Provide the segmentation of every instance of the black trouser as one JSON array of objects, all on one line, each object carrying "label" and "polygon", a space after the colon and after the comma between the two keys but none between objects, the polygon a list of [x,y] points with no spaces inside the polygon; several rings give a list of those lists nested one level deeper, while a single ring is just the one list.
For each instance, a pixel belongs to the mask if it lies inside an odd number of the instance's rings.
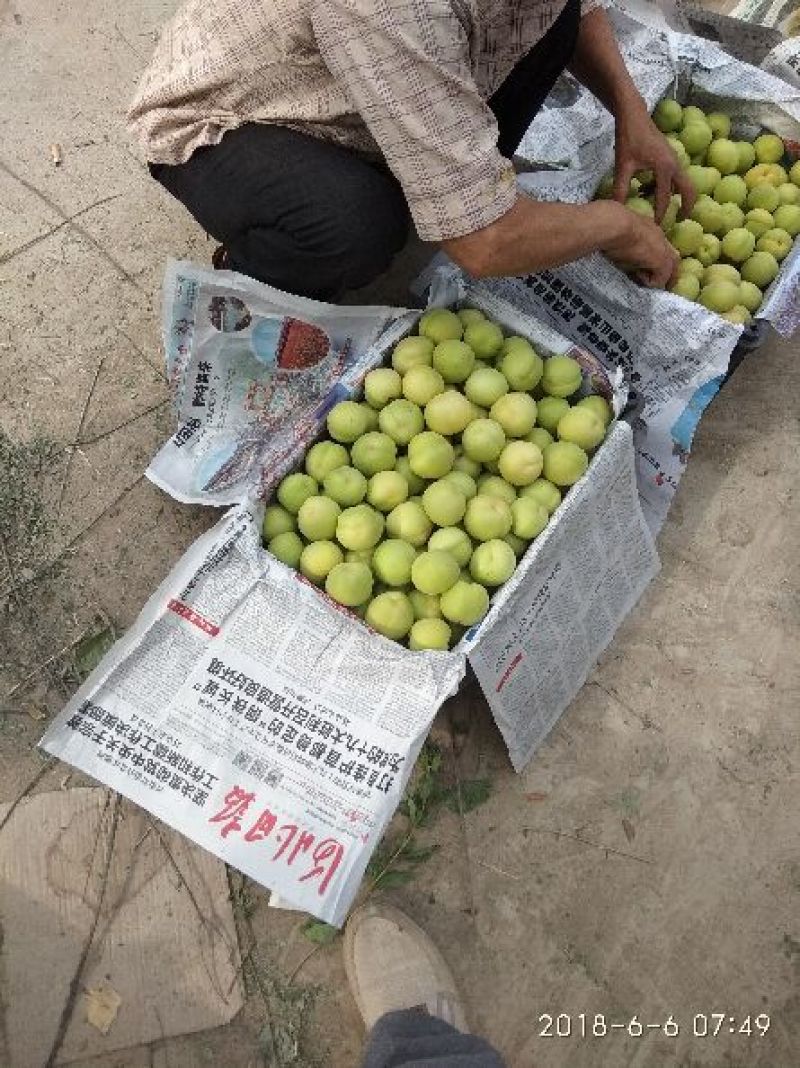
[{"label": "black trouser", "polygon": [[[384,164],[286,127],[250,123],[226,133],[217,145],[198,148],[186,163],[174,166],[151,165],[151,172],[166,189],[186,206],[203,228],[226,246],[229,267],[289,292],[326,300],[335,300],[347,289],[360,288],[385,271],[408,237],[410,216],[401,187]],[[488,102],[498,122],[500,152],[510,157],[574,50],[579,20],[579,0],[567,0],[567,6],[545,36],[516,66]]]}]

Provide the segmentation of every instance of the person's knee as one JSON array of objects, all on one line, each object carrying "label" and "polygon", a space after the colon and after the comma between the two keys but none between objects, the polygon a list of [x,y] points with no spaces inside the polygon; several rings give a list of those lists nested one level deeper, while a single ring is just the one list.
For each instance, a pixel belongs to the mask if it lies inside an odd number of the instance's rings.
[{"label": "person's knee", "polygon": [[357,289],[375,280],[388,270],[394,257],[406,243],[410,228],[410,216],[401,194],[397,198],[365,199],[360,206],[344,196],[338,204],[321,199],[311,204],[293,220],[294,226],[282,228],[254,227],[230,243],[231,261],[233,268],[282,289],[323,300],[337,301],[346,290]]},{"label": "person's knee", "polygon": [[404,246],[409,236],[410,220],[408,209],[401,194],[396,197],[387,197],[377,204],[364,203],[360,210],[357,204],[341,207],[330,214],[330,226],[326,228],[329,245],[325,258],[330,268],[341,275],[344,288],[353,289],[367,284],[387,271],[394,257]]}]

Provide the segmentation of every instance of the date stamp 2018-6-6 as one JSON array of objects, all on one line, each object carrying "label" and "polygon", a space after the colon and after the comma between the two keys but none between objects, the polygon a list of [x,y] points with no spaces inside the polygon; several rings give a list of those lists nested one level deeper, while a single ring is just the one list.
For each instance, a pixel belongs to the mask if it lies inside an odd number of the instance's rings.
[{"label": "date stamp 2018-6-6", "polygon": [[662,1020],[647,1022],[635,1014],[627,1020],[614,1020],[602,1013],[541,1013],[538,1018],[538,1036],[542,1038],[602,1038],[616,1034],[623,1034],[634,1039],[655,1032],[672,1039],[681,1034],[689,1034],[698,1038],[713,1038],[727,1034],[761,1038],[768,1032],[771,1023],[769,1014],[733,1014],[726,1012],[711,1011],[695,1013],[690,1019],[680,1021],[671,1013]]}]

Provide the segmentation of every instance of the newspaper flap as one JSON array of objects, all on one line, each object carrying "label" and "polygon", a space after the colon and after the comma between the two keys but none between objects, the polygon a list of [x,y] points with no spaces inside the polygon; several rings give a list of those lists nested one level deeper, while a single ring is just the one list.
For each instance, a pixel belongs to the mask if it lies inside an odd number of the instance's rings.
[{"label": "newspaper flap", "polygon": [[180,427],[151,462],[146,476],[179,501],[219,506],[235,504],[250,496],[266,496],[274,482],[294,466],[320,428],[330,407],[351,393],[375,361],[373,346],[392,324],[407,332],[408,315],[404,309],[381,307],[339,307],[287,294],[233,272],[217,272],[184,262],[169,263],[163,290],[163,331],[168,373]]},{"label": "newspaper flap", "polygon": [[752,24],[775,28],[785,36],[797,35],[800,31],[800,12],[797,5],[797,0],[742,0],[733,6],[729,13],[732,18]]},{"label": "newspaper flap", "polygon": [[340,926],[357,891],[370,856],[402,796],[404,786],[437,708],[456,689],[465,669],[462,654],[414,653],[377,635],[260,547],[260,511],[235,508],[193,545],[149,601],[132,629],[116,644],[49,729],[41,743],[46,750],[107,784],[224,860],[317,917]]},{"label": "newspaper flap", "polygon": [[784,80],[800,88],[800,35],[781,42],[772,49],[762,62],[762,68],[775,76]]},{"label": "newspaper flap", "polygon": [[654,28],[658,30],[677,30],[681,32],[692,32],[688,20],[683,13],[683,5],[680,0],[608,0],[604,4],[606,10],[616,9],[637,22]]},{"label": "newspaper flap", "polygon": [[[679,24],[670,17],[672,28],[693,33],[719,42],[723,48],[737,58],[754,64],[796,86],[800,86],[800,12],[796,0],[744,0],[723,13],[710,11],[699,4],[682,2],[678,5],[682,17]],[[633,16],[643,21],[637,13]]]},{"label": "newspaper flap", "polygon": [[800,9],[796,0],[743,0],[730,11],[731,17],[750,32],[757,28],[778,34],[779,40],[774,41],[770,51],[760,62],[762,68],[796,86],[800,87]]},{"label": "newspaper flap", "polygon": [[[632,486],[633,453],[630,427],[617,423],[545,531],[529,548],[511,581],[495,594],[489,614],[451,653],[412,652],[378,635],[260,547],[260,527],[264,505],[256,499],[235,508],[191,547],[146,605],[134,626],[113,648],[45,734],[43,748],[112,787],[276,893],[281,901],[340,926],[356,895],[369,858],[399,802],[414,761],[439,705],[458,688],[468,659],[473,660],[517,768],[522,768],[577,692],[622,619],[658,569],[658,558]],[[529,336],[543,355],[568,352],[581,360],[587,381],[621,410],[625,397],[622,375],[491,291],[448,271],[437,277],[435,300],[481,307],[509,330]],[[513,637],[515,653],[530,658],[513,682],[497,687],[497,632]],[[540,695],[529,709],[521,696],[520,679],[529,678],[533,661],[543,681]],[[395,339],[391,329],[374,348],[376,363]],[[555,612],[554,591],[565,612]],[[583,610],[565,611],[573,599]]]},{"label": "newspaper flap", "polygon": [[762,25],[757,22],[742,21],[731,12],[725,13],[710,10],[701,4],[688,2],[679,4],[681,13],[688,24],[688,32],[703,38],[718,42],[721,47],[737,59],[757,66],[761,65],[769,53],[783,39],[780,31],[773,27]]},{"label": "newspaper flap", "polygon": [[521,771],[585,682],[596,661],[659,568],[657,556],[638,501],[630,426],[620,421],[593,462],[592,477],[581,482],[564,500],[558,522],[551,523],[537,542],[536,570],[512,578],[501,591],[469,659],[505,740],[514,769]]}]

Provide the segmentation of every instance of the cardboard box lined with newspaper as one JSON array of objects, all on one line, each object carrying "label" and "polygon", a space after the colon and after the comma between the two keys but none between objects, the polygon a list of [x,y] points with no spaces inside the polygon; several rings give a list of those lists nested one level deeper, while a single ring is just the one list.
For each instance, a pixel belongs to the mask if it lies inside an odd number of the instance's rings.
[{"label": "cardboard box lined with newspaper", "polygon": [[[696,201],[681,219],[682,196],[674,192],[659,225],[681,257],[678,280],[670,287],[673,293],[700,304],[736,324],[747,325],[757,316],[765,300],[765,290],[778,278],[781,262],[789,257],[800,229],[800,162],[793,158],[781,136],[763,129],[746,137],[733,126],[731,114],[723,110],[704,110],[691,103],[682,105],[673,97],[662,97],[652,114],[695,191]],[[625,206],[649,219],[655,216],[655,177],[652,171],[639,171],[632,177]],[[603,178],[595,195],[599,199],[611,196],[615,179],[612,171]]]},{"label": "cardboard box lined with newspaper", "polygon": [[[754,158],[746,168],[737,162],[730,173],[721,172],[710,191],[703,187],[701,193],[730,206],[731,228],[747,228],[745,213],[761,204],[751,186],[773,185],[775,197],[793,197],[784,204],[763,201],[782,216],[773,228],[788,231],[789,247],[797,233],[797,168],[791,169],[800,155],[800,90],[762,70],[735,59],[710,42],[692,36],[649,28],[616,14],[626,64],[653,113],[664,116],[664,99],[675,99],[694,122],[692,129],[703,133],[704,116],[710,113],[727,128],[725,140],[761,145],[766,141],[781,141],[777,159],[774,146],[764,147],[764,160]],[[582,91],[562,107],[548,107],[535,119],[518,149],[519,156],[547,165],[548,169],[522,175],[521,184],[538,198],[579,202],[606,191],[607,176],[613,167],[614,135],[613,119],[590,93]],[[796,242],[782,258],[777,272],[758,272],[756,283],[764,296],[758,303],[750,292],[754,318],[789,336],[800,322],[800,244]],[[613,269],[601,270],[596,256],[564,271],[575,275],[580,290],[594,305],[601,306],[609,293],[622,295],[630,306],[649,304],[649,321],[679,320],[685,307],[680,299],[655,291],[643,294],[638,286]],[[676,130],[664,130],[697,179],[707,179],[712,170],[704,166],[709,150],[716,155],[720,146],[706,140],[681,142],[682,122],[676,119]],[[726,233],[726,221],[716,222],[704,255],[710,262],[727,257],[712,238]],[[745,320],[749,308],[737,308],[740,320]],[[632,207],[648,209],[634,196]],[[677,203],[672,203],[669,216],[677,214]],[[548,316],[560,330],[565,326]]]},{"label": "cardboard box lined with newspaper", "polygon": [[[587,468],[527,550],[511,578],[495,593],[486,618],[466,631],[452,651],[413,651],[375,631],[261,546],[266,499],[284,473],[299,466],[308,447],[323,433],[327,414],[347,389],[356,395],[368,371],[385,363],[399,339],[415,330],[420,313],[396,313],[374,343],[349,354],[340,383],[330,390],[288,448],[284,439],[271,467],[250,471],[251,491],[190,549],[150,600],[136,623],[103,661],[46,734],[44,748],[107,783],[295,905],[339,925],[356,894],[368,860],[401,798],[405,783],[438,707],[456,689],[470,660],[517,767],[522,769],[584,682],[595,661],[658,568],[657,555],[639,504],[630,426],[616,420]],[[542,356],[572,355],[618,413],[626,400],[622,375],[492,292],[445,271],[433,293],[437,307],[476,307],[508,333],[525,337]],[[260,298],[294,315],[293,299],[250,282],[178,266],[171,283],[193,293],[193,311],[183,319],[196,343],[204,328],[200,320],[232,281],[251,321],[237,340],[239,353],[270,316],[254,312]],[[193,343],[175,376],[177,397],[194,397],[198,374],[214,399],[232,390],[226,353]],[[229,404],[226,448],[219,452],[221,424],[209,421],[205,450],[194,428],[194,463],[182,467],[186,497],[233,453]],[[248,421],[237,426],[238,436],[252,442],[256,426]],[[328,308],[301,309],[322,323]]]},{"label": "cardboard box lined with newspaper", "polygon": [[570,354],[541,356],[526,337],[504,333],[500,325],[474,306],[461,309],[430,308],[389,353],[390,362],[365,374],[363,399],[340,400],[326,414],[326,434],[307,451],[300,466],[281,480],[263,518],[263,543],[274,556],[323,589],[332,600],[364,619],[373,630],[414,650],[453,648],[464,630],[478,625],[489,611],[490,593],[503,588],[530,544],[543,533],[569,491],[588,469],[590,455],[601,445],[615,414],[605,373],[600,386],[610,394],[591,393],[580,362]]},{"label": "cardboard box lined with newspaper", "polygon": [[[659,532],[689,457],[696,424],[729,370],[772,328],[789,337],[800,325],[800,243],[796,242],[790,254],[784,259],[751,324],[741,327],[678,295],[642,287],[599,254],[525,279],[503,279],[491,286],[597,355],[623,366],[640,399],[640,411],[633,424],[640,498],[652,532]],[[780,135],[788,150],[787,164],[800,149],[800,90],[764,71],[736,60],[712,43],[693,36],[644,25],[616,12],[614,16],[627,66],[651,110],[665,97],[731,116],[734,138],[752,140],[765,129]],[[591,94],[574,85],[552,98],[525,135],[517,153],[539,168],[518,177],[521,186],[539,199],[584,202],[592,198],[613,163],[614,126],[612,117]]]}]

